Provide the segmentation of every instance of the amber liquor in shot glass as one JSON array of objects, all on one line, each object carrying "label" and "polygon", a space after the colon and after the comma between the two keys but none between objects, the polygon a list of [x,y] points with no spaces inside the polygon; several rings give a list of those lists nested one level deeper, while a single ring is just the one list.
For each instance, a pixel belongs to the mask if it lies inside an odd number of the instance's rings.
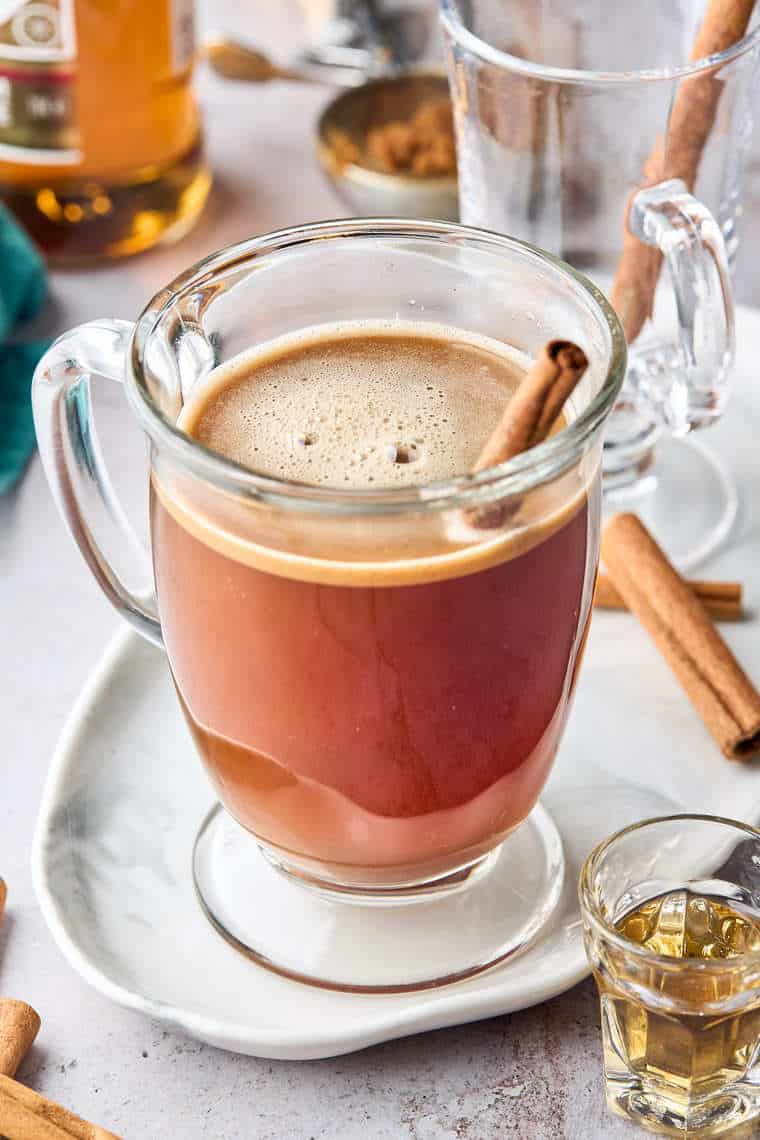
[{"label": "amber liquor in shot glass", "polygon": [[586,947],[600,993],[606,1099],[611,1110],[663,1135],[718,1137],[760,1116],[760,832],[741,823],[708,816],[680,815],[647,821],[628,828],[602,843],[589,857],[581,873],[580,892]]}]

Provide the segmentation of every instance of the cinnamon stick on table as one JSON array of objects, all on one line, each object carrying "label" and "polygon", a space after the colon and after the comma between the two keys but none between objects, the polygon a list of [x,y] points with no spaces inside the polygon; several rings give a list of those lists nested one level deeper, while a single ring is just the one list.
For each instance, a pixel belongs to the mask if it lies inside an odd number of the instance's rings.
[{"label": "cinnamon stick on table", "polygon": [[120,1140],[116,1135],[103,1128],[84,1120],[63,1107],[9,1078],[0,1075],[0,1136],[6,1136],[11,1140]]},{"label": "cinnamon stick on table", "polygon": [[[12,1079],[13,1075],[34,1041],[41,1024],[39,1016],[29,1004],[14,999],[2,998],[0,1002],[0,1137],[4,1140],[120,1140],[114,1134],[77,1116],[70,1111]],[[0,878],[0,923],[7,893],[4,881]]]},{"label": "cinnamon stick on table", "polygon": [[33,1043],[42,1023],[35,1009],[25,1002],[9,998],[0,998],[0,1075],[13,1077],[24,1057]]},{"label": "cinnamon stick on table", "polygon": [[[12,1077],[37,1036],[41,1023],[39,1016],[31,1006],[24,1002],[9,998],[0,998],[0,1074]],[[0,925],[2,922],[7,894],[5,881],[0,877]]]},{"label": "cinnamon stick on table", "polygon": [[[670,114],[666,140],[658,139],[645,164],[640,189],[670,179],[682,179],[690,191],[694,188],[701,156],[716,117],[723,81],[712,70],[683,78],[679,84]],[[635,340],[653,309],[654,297],[663,257],[658,248],[648,245],[632,235],[629,229],[629,216],[635,190],[626,207],[622,250],[611,294],[611,301],[620,319],[629,345]],[[745,37],[756,0],[710,0],[690,55],[690,61],[698,61],[725,50]]]},{"label": "cinnamon stick on table", "polygon": [[[688,580],[686,584],[702,603],[713,620],[738,621],[743,617],[742,586],[740,582],[719,581]],[[596,609],[621,610],[627,609],[626,602],[610,577],[600,572],[597,579],[593,602]]]},{"label": "cinnamon stick on table", "polygon": [[731,760],[743,760],[760,751],[760,695],[713,624],[703,605],[669,562],[655,541],[637,517],[628,513],[614,516],[602,532],[601,554],[608,573],[629,608],[639,619],[652,637],[724,754]]}]

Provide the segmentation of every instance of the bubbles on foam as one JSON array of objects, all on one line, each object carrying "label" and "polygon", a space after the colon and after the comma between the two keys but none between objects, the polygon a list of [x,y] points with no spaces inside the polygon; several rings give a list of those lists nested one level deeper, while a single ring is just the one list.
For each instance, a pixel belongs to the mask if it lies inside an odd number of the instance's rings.
[{"label": "bubbles on foam", "polygon": [[421,449],[424,439],[420,439],[409,443],[399,442],[387,445],[387,456],[390,462],[397,464],[407,464],[414,463],[423,458],[423,453]]},{"label": "bubbles on foam", "polygon": [[377,487],[429,482],[468,470],[521,375],[522,365],[506,347],[452,330],[404,322],[389,326],[357,322],[323,329],[320,335],[299,335],[248,354],[222,367],[184,413],[179,423],[211,447],[264,474],[316,484]]}]

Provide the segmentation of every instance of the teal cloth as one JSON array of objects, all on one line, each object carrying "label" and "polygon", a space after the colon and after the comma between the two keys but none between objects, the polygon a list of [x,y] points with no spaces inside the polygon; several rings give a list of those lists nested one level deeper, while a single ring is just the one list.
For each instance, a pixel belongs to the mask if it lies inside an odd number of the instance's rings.
[{"label": "teal cloth", "polygon": [[0,202],[0,494],[4,494],[15,485],[22,474],[35,445],[30,392],[31,378],[37,362],[47,346],[47,341],[23,341],[16,330],[19,323],[31,319],[39,312],[47,295],[47,279],[44,261],[30,240],[6,208]]}]

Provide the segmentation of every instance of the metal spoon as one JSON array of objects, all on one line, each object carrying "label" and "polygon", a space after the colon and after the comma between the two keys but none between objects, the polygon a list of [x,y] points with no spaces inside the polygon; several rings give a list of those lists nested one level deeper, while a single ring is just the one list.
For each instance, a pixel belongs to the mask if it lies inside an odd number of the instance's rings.
[{"label": "metal spoon", "polygon": [[368,53],[362,49],[332,47],[330,51],[331,58],[329,64],[311,58],[307,55],[297,58],[292,66],[284,67],[275,63],[263,52],[240,42],[223,37],[211,38],[204,45],[203,52],[213,70],[219,75],[232,80],[259,83],[281,80],[312,83],[336,84],[342,86],[358,86],[366,80],[369,62]]}]

